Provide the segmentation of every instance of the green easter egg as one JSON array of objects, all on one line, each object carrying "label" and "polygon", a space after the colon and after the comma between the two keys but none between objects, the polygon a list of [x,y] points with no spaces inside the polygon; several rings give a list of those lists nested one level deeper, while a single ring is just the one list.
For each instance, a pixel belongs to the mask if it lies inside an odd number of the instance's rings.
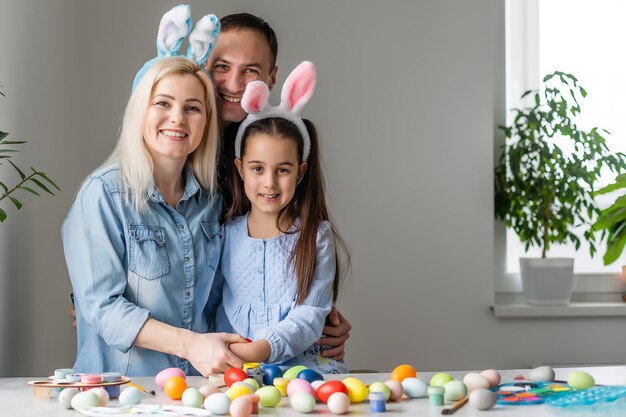
[{"label": "green easter egg", "polygon": [[388,401],[390,397],[391,393],[391,391],[387,385],[382,382],[373,382],[369,387],[369,391],[370,393],[375,392],[380,392],[385,394],[386,396],[386,401]]},{"label": "green easter egg", "polygon": [[448,382],[444,384],[445,393],[443,398],[447,401],[457,401],[461,399],[467,395],[467,388],[465,384],[460,381],[454,380]]},{"label": "green easter egg", "polygon": [[282,397],[280,391],[275,386],[269,385],[258,389],[255,394],[259,396],[259,402],[261,406],[271,408],[277,406],[280,402]]},{"label": "green easter egg", "polygon": [[309,369],[305,366],[301,365],[297,365],[290,368],[288,370],[284,372],[283,377],[289,380],[297,379],[296,378],[299,372],[305,369]]},{"label": "green easter egg", "polygon": [[586,389],[594,386],[595,382],[594,378],[589,374],[585,372],[581,371],[573,371],[569,373],[567,380],[568,385],[569,385],[576,389]]},{"label": "green easter egg", "polygon": [[203,396],[197,388],[190,387],[185,390],[182,395],[182,402],[184,406],[197,408],[201,408],[203,404],[204,400]]},{"label": "green easter egg", "polygon": [[449,374],[440,372],[433,375],[430,381],[430,386],[443,386],[448,382],[449,382],[455,379],[450,375]]}]

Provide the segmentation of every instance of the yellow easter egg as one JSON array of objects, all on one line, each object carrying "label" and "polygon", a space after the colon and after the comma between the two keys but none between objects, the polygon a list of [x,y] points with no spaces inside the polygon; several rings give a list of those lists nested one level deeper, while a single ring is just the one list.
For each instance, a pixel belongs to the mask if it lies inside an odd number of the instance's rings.
[{"label": "yellow easter egg", "polygon": [[350,399],[351,403],[359,403],[363,401],[368,398],[369,391],[366,385],[360,380],[352,377],[348,377],[342,381],[346,387],[348,391],[348,396]]},{"label": "yellow easter egg", "polygon": [[228,396],[231,401],[241,396],[249,394],[253,394],[253,393],[252,389],[244,385],[233,385],[225,391],[226,396]]}]

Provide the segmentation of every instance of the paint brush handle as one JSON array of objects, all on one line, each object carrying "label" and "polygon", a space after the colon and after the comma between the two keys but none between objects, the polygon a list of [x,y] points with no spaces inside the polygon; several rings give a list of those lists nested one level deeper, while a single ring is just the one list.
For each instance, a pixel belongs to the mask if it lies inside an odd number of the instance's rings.
[{"label": "paint brush handle", "polygon": [[442,410],[441,414],[444,415],[452,414],[453,413],[466,404],[468,400],[468,396],[465,396],[465,397],[460,400],[459,400],[453,404],[450,408],[446,408]]},{"label": "paint brush handle", "polygon": [[154,395],[152,396],[156,395],[155,391],[154,390],[150,391],[147,390],[143,387],[132,382],[128,382],[128,385],[134,387],[147,394]]}]

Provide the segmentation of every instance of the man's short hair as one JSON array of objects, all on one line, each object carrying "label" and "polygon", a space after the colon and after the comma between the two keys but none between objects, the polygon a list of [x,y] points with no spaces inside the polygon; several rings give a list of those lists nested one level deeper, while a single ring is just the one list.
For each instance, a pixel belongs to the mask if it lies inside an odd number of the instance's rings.
[{"label": "man's short hair", "polygon": [[271,66],[270,70],[276,66],[276,62],[278,49],[278,44],[275,32],[267,22],[260,17],[247,13],[238,13],[225,16],[220,19],[222,33],[234,30],[249,30],[256,31],[262,34],[266,39],[270,48],[271,54]]}]

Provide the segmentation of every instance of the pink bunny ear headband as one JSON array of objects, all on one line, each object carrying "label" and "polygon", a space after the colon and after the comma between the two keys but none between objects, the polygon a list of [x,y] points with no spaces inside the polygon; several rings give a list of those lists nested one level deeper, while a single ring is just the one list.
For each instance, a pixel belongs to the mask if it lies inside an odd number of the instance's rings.
[{"label": "pink bunny ear headband", "polygon": [[314,91],[316,80],[316,69],[313,63],[305,60],[295,68],[287,78],[282,88],[280,105],[275,107],[269,105],[268,101],[269,95],[269,87],[261,81],[253,81],[247,84],[241,102],[241,106],[248,114],[238,129],[235,141],[235,154],[237,158],[241,158],[241,146],[244,133],[248,126],[257,121],[269,118],[280,118],[288,120],[298,128],[303,138],[303,150],[302,161],[307,162],[311,146],[308,132],[300,114],[304,106],[310,99]]}]

